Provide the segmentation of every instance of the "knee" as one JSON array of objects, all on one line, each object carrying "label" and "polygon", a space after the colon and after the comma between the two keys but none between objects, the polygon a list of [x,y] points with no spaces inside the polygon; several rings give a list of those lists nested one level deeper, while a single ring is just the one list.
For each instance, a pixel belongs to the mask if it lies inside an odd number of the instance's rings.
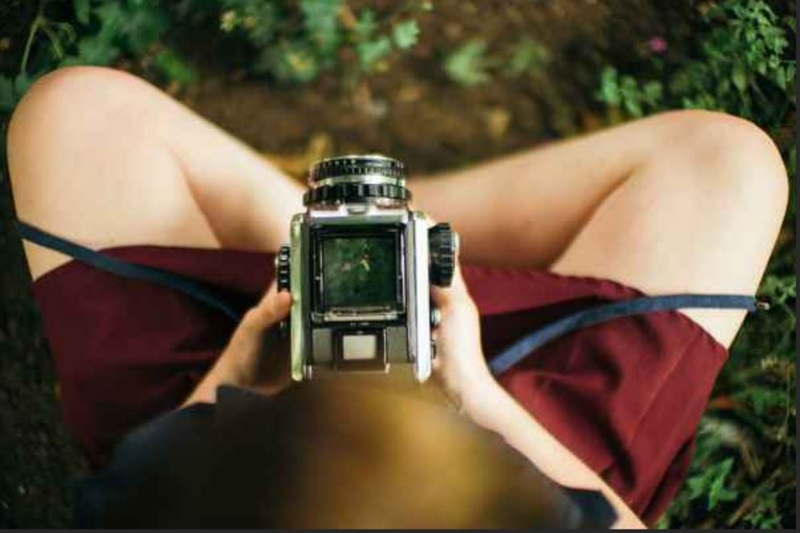
[{"label": "knee", "polygon": [[779,151],[769,135],[756,125],[744,119],[723,113],[695,110],[668,113],[675,124],[672,141],[676,151],[671,151],[669,158],[676,158],[682,162],[681,166],[691,174],[694,181],[704,194],[713,195],[730,209],[745,210],[754,222],[762,221],[772,226],[780,225],[787,206],[789,185],[786,170]]},{"label": "knee", "polygon": [[33,84],[13,112],[9,125],[7,139],[10,157],[29,148],[40,152],[53,142],[62,143],[80,136],[82,132],[96,128],[101,121],[123,125],[109,110],[130,98],[131,91],[144,82],[133,76],[121,71],[107,68],[79,66],[61,68],[42,77]]}]

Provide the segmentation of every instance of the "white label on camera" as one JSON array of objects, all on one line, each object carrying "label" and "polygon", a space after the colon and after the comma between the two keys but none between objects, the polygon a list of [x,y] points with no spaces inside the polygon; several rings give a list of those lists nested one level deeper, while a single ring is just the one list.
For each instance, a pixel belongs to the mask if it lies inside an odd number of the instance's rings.
[{"label": "white label on camera", "polygon": [[344,360],[369,360],[376,359],[378,346],[377,341],[377,337],[373,335],[345,335],[342,340],[343,356]]}]

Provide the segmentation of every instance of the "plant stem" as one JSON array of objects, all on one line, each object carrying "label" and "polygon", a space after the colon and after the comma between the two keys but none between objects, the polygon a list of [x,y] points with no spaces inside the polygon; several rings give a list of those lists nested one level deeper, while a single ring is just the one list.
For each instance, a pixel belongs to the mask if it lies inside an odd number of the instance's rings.
[{"label": "plant stem", "polygon": [[768,479],[759,484],[742,502],[732,515],[727,519],[726,526],[729,528],[734,526],[745,514],[748,510],[757,500],[757,498],[763,490],[773,483],[780,473],[780,470],[774,470]]},{"label": "plant stem", "polygon": [[53,31],[48,22],[46,20],[41,24],[41,28],[50,41],[57,56],[59,60],[63,59],[64,55],[63,49],[59,41],[57,36]]},{"label": "plant stem", "polygon": [[37,13],[37,15],[32,23],[22,58],[20,69],[20,74],[27,74],[27,66],[34,38],[43,21],[40,13]]},{"label": "plant stem", "polygon": [[47,4],[49,0],[40,0],[38,4],[35,18],[32,22],[20,66],[20,74],[27,74],[28,63],[35,35],[42,26],[47,22],[43,14],[45,5]]}]

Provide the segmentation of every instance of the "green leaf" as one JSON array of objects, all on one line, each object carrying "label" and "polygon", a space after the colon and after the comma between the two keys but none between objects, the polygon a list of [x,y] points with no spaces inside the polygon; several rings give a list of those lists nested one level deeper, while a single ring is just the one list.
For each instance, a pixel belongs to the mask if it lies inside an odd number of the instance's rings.
[{"label": "green leaf", "polygon": [[156,68],[163,76],[172,81],[185,85],[191,83],[195,77],[195,72],[183,59],[170,50],[163,50],[154,56],[154,64]]},{"label": "green leaf", "polygon": [[408,20],[396,24],[393,28],[393,39],[396,46],[400,49],[407,49],[414,45],[418,42],[418,36],[420,32],[419,26],[415,20]]},{"label": "green leaf", "polygon": [[656,106],[661,98],[663,94],[663,87],[660,81],[652,80],[645,83],[643,87],[643,91],[646,98],[649,104]]},{"label": "green leaf", "polygon": [[123,10],[119,2],[107,2],[102,4],[94,10],[100,23],[100,31],[97,33],[112,37],[118,35],[126,19],[126,14]]},{"label": "green leaf", "polygon": [[643,116],[643,111],[638,101],[630,98],[626,98],[623,103],[623,106],[626,111],[631,117],[638,118]]},{"label": "green leaf", "polygon": [[341,8],[341,0],[300,0],[299,4],[303,16],[304,26],[311,40],[323,54],[332,54],[340,43],[340,37],[338,15]]},{"label": "green leaf", "polygon": [[137,55],[143,54],[165,33],[169,26],[169,19],[165,11],[154,3],[147,1],[132,9],[127,15],[120,32],[124,37],[131,52]]},{"label": "green leaf", "polygon": [[370,9],[363,9],[360,13],[354,29],[355,36],[360,41],[364,41],[371,38],[377,26],[375,13]]},{"label": "green leaf", "polygon": [[91,11],[90,0],[73,0],[73,6],[75,13],[76,20],[81,24],[85,26],[89,24],[90,20]]},{"label": "green leaf", "polygon": [[4,76],[0,76],[0,112],[8,112],[12,110],[16,103],[16,95],[13,80]]},{"label": "green leaf", "polygon": [[486,55],[487,51],[487,47],[486,43],[480,40],[473,40],[464,44],[458,48],[447,57],[444,64],[445,70],[450,79],[462,85],[469,86],[476,86],[487,82],[490,78],[487,72],[488,61]]},{"label": "green leaf", "polygon": [[781,89],[785,89],[787,85],[788,77],[788,68],[784,68],[778,67],[775,72],[775,82]]},{"label": "green leaf", "polygon": [[737,491],[714,485],[710,494],[709,495],[709,511],[716,507],[719,503],[733,501],[737,499],[738,495]]},{"label": "green leaf", "polygon": [[14,89],[16,98],[21,99],[22,97],[39,77],[40,77],[46,72],[40,71],[32,76],[25,73],[22,73],[16,76],[14,80]]},{"label": "green leaf", "polygon": [[372,41],[360,42],[356,47],[362,70],[366,72],[373,70],[376,64],[390,53],[392,49],[391,41],[388,37],[384,36]]},{"label": "green leaf", "polygon": [[747,79],[746,75],[744,71],[741,67],[735,67],[732,74],[732,81],[735,87],[740,91],[744,91],[746,87],[747,83]]},{"label": "green leaf", "polygon": [[732,489],[727,486],[727,480],[732,470],[733,464],[733,458],[729,458],[711,465],[702,470],[699,474],[692,476],[688,479],[686,484],[688,491],[688,500],[694,500],[705,496],[708,512],[717,507],[720,503],[735,500],[738,496],[738,492]]},{"label": "green leaf", "polygon": [[524,38],[513,47],[510,59],[505,69],[506,74],[512,77],[516,77],[543,68],[550,60],[550,53],[548,49],[540,43],[530,38]]},{"label": "green leaf", "polygon": [[617,70],[613,67],[609,66],[603,69],[601,73],[600,86],[597,97],[600,101],[614,107],[618,107],[621,101],[621,97],[619,85],[619,78]]},{"label": "green leaf", "polygon": [[298,41],[284,43],[277,47],[265,49],[255,67],[259,71],[272,73],[279,81],[294,83],[307,83],[313,80],[318,76],[320,67],[316,56],[305,42]]},{"label": "green leaf", "polygon": [[278,2],[271,0],[221,0],[220,26],[223,32],[228,33],[238,30],[245,34],[252,45],[258,49],[274,46],[275,37],[281,26],[285,15],[279,8]]},{"label": "green leaf", "polygon": [[113,46],[103,35],[99,34],[98,35],[87,37],[80,40],[78,44],[78,53],[75,59],[78,64],[104,66],[110,64],[119,55],[120,51],[117,47]]}]

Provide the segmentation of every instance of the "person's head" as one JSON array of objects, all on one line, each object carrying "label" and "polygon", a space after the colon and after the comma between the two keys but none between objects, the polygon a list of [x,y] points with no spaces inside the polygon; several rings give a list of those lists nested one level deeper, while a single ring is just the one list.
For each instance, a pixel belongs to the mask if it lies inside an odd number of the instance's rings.
[{"label": "person's head", "polygon": [[221,390],[217,409],[209,423],[214,429],[186,438],[171,439],[168,450],[151,450],[155,456],[164,455],[141,482],[108,507],[102,522],[107,525],[298,527],[527,527],[558,521],[570,505],[567,500],[524,459],[499,438],[467,422],[451,410],[404,391],[363,383],[356,379],[338,379],[330,382],[316,381],[295,386],[268,400],[254,394]]}]

